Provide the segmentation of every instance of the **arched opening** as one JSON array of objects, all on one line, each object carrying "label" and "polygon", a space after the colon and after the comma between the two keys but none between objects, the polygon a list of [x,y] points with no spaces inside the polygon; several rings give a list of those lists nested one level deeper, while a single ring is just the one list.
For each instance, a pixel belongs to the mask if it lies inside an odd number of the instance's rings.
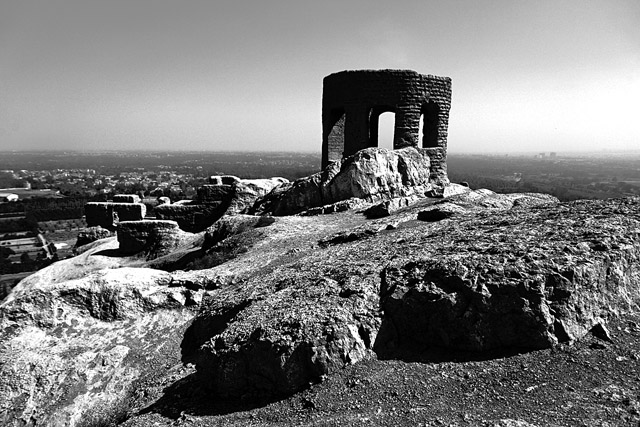
[{"label": "arched opening", "polygon": [[345,140],[344,130],[345,126],[345,110],[342,108],[338,108],[330,110],[329,124],[330,128],[327,137],[327,160],[329,161],[340,160],[343,155]]},{"label": "arched opening", "polygon": [[430,101],[427,103],[423,104],[421,113],[421,120],[422,128],[421,132],[422,138],[422,148],[429,148],[438,147],[439,125],[439,118],[440,108],[434,101]]},{"label": "arched opening", "polygon": [[378,124],[378,137],[377,146],[381,148],[385,148],[390,150],[394,149],[395,118],[395,113],[387,111],[379,115]]}]

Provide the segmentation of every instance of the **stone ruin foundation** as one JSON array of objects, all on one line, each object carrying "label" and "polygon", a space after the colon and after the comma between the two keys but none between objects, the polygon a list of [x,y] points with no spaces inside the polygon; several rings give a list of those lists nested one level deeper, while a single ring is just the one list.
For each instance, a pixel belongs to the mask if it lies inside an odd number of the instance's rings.
[{"label": "stone ruin foundation", "polygon": [[[412,146],[428,149],[432,167],[431,175],[434,180],[446,180],[446,159],[448,122],[451,103],[451,78],[420,74],[411,70],[359,70],[334,73],[324,78],[322,115],[323,129],[322,160],[322,170],[331,162],[353,154],[362,149],[378,146],[378,129],[379,117],[382,113],[391,112],[395,113],[393,148],[397,149]],[[423,123],[422,135],[419,130],[421,119]]]},{"label": "stone ruin foundation", "polygon": [[146,211],[146,207],[143,203],[127,202],[90,202],[84,205],[85,215],[88,227],[92,227],[99,226],[106,229],[114,230],[118,221],[133,221],[145,219]]}]

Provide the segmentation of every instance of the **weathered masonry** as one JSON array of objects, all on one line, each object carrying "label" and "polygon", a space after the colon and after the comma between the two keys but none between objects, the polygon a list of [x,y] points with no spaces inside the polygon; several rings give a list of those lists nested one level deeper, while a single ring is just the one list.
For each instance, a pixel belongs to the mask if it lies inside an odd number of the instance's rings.
[{"label": "weathered masonry", "polygon": [[[378,121],[381,114],[387,112],[395,112],[395,123],[393,143],[394,150],[409,146],[428,148],[430,152],[433,173],[437,174],[446,173],[446,158],[448,123],[451,100],[451,78],[420,74],[411,70],[359,70],[334,73],[324,78],[322,119],[323,125],[322,169],[330,162],[351,155],[362,149],[378,146]],[[420,123],[422,119],[422,133],[420,136]]]}]

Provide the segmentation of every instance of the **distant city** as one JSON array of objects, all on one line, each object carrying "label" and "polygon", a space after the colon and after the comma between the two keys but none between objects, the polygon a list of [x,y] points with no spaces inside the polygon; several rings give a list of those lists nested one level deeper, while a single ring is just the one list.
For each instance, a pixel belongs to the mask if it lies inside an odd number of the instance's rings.
[{"label": "distant city", "polygon": [[[194,197],[197,188],[206,183],[211,175],[233,175],[245,178],[264,178],[278,176],[292,180],[320,171],[320,153],[210,152],[47,152],[0,152],[0,286],[11,286],[30,273],[59,259],[73,256],[78,232],[86,227],[83,207],[88,201],[108,201],[116,194],[137,194],[147,206],[147,215],[152,217],[158,197],[169,197],[173,202]],[[448,159],[448,174],[452,182],[466,183],[472,188],[487,188],[497,192],[540,192],[554,195],[564,201],[587,198],[600,199],[640,195],[640,151],[621,153],[601,152],[597,153],[569,154],[551,152],[511,155],[449,154]]]}]

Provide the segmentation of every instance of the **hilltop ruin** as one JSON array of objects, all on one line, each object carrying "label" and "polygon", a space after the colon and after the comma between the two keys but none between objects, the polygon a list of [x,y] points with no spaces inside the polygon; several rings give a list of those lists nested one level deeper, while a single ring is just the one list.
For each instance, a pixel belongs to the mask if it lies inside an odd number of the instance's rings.
[{"label": "hilltop ruin", "polygon": [[[446,178],[446,161],[448,122],[451,103],[451,78],[420,74],[411,70],[358,70],[334,73],[324,78],[322,115],[323,129],[322,158],[322,169],[326,168],[330,162],[352,155],[362,149],[378,146],[378,128],[379,116],[386,112],[395,112],[395,122],[393,148],[398,149],[413,146],[427,149],[431,162],[431,171],[432,179]],[[420,123],[422,119],[424,126],[420,136]]]}]

